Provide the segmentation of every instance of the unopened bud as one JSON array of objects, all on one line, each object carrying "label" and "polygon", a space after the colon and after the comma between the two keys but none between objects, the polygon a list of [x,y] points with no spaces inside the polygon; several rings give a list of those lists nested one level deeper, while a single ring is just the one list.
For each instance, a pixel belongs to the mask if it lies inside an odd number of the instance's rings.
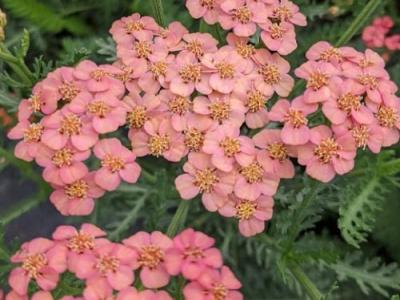
[{"label": "unopened bud", "polygon": [[0,27],[3,28],[7,25],[7,18],[5,13],[0,9]]},{"label": "unopened bud", "polygon": [[337,6],[331,6],[328,10],[329,14],[334,17],[338,16],[340,11],[340,8]]},{"label": "unopened bud", "polygon": [[5,39],[5,32],[3,27],[0,27],[0,42],[4,41]]}]

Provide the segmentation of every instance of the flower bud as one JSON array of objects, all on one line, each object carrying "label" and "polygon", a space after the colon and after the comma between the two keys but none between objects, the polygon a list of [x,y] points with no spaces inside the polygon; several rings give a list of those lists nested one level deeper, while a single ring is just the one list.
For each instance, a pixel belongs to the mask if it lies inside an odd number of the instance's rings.
[{"label": "flower bud", "polygon": [[6,15],[0,8],[0,27],[3,28],[7,25],[7,20]]}]

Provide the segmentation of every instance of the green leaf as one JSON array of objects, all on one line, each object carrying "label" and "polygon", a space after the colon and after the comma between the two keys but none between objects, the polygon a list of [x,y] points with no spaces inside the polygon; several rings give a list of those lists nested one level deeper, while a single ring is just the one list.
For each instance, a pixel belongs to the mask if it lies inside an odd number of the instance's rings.
[{"label": "green leaf", "polygon": [[24,59],[27,54],[28,51],[30,46],[30,35],[28,30],[24,29],[22,37],[20,41],[20,46],[16,52],[16,54],[17,58],[22,59]]}]

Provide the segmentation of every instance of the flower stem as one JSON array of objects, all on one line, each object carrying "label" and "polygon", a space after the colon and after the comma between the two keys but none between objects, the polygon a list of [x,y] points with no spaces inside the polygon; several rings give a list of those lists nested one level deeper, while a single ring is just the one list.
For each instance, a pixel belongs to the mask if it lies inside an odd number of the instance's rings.
[{"label": "flower stem", "polygon": [[153,10],[153,14],[157,22],[163,27],[166,25],[165,20],[164,10],[162,2],[164,0],[151,0],[151,2]]},{"label": "flower stem", "polygon": [[10,53],[7,49],[3,44],[0,44],[0,59],[1,59],[7,63],[10,67],[26,85],[30,87],[33,86],[34,82],[33,81],[34,77],[32,73],[26,65],[22,59],[19,59]]},{"label": "flower stem", "polygon": [[288,266],[289,269],[292,274],[296,279],[304,288],[307,294],[310,298],[312,300],[319,300],[323,299],[323,296],[319,290],[310,279],[301,269],[297,263],[293,262],[291,262]]},{"label": "flower stem", "polygon": [[190,202],[182,199],[177,209],[167,230],[167,234],[170,238],[171,237],[175,236],[180,229],[184,224],[187,216],[190,204]]}]

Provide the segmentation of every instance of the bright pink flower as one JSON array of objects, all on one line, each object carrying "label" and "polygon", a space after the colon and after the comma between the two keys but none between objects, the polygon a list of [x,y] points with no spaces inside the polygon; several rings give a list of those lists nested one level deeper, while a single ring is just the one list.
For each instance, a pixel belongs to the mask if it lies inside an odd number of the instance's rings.
[{"label": "bright pink flower", "polygon": [[279,23],[274,23],[267,19],[264,23],[259,24],[262,30],[261,34],[261,38],[264,43],[266,47],[272,51],[276,51],[282,55],[287,55],[294,51],[297,48],[296,35],[293,24],[283,22]]},{"label": "bright pink flower", "polygon": [[263,195],[252,201],[247,199],[241,199],[233,195],[231,195],[226,203],[226,206],[219,211],[223,216],[230,217],[236,217],[239,221],[239,230],[242,235],[246,237],[250,237],[260,233],[264,231],[265,227],[265,222],[271,219],[273,214],[273,210],[274,202],[272,197],[266,196]]},{"label": "bright pink flower", "polygon": [[384,46],[385,37],[386,33],[386,30],[380,27],[374,26],[369,26],[365,27],[362,33],[362,39],[364,43],[367,47],[374,48],[380,48]]},{"label": "bright pink flower", "polygon": [[44,168],[42,175],[46,181],[52,184],[59,185],[70,184],[78,178],[85,176],[88,172],[86,165],[82,162],[90,157],[90,150],[84,151],[80,151],[69,145],[67,145],[59,150],[53,150],[44,145],[37,150],[36,160],[37,164]]},{"label": "bright pink flower", "polygon": [[307,174],[318,180],[326,183],[330,181],[335,177],[336,173],[342,175],[349,172],[354,166],[354,159],[356,155],[356,146],[354,140],[350,134],[339,136],[334,136],[330,128],[324,125],[320,125],[311,129],[310,142],[306,145],[298,146],[297,150],[298,154],[298,161],[301,165],[305,165]]},{"label": "bright pink flower", "polygon": [[269,116],[272,121],[283,122],[284,124],[281,133],[281,138],[284,143],[290,145],[302,145],[307,143],[309,139],[310,135],[308,126],[308,121],[307,116],[315,112],[318,108],[318,104],[308,104],[304,102],[303,97],[297,97],[291,102],[285,99],[281,99],[274,105],[269,113]]},{"label": "bright pink flower", "polygon": [[254,145],[252,141],[249,137],[240,135],[240,129],[232,124],[225,124],[220,126],[213,131],[207,133],[204,142],[203,151],[211,155],[211,160],[213,165],[222,171],[229,172],[233,170],[235,161],[237,162],[242,166],[246,166],[252,162],[253,156],[255,153]]},{"label": "bright pink flower", "polygon": [[276,192],[279,185],[279,177],[273,173],[266,171],[259,160],[258,160],[256,155],[253,160],[249,165],[239,168],[234,187],[234,194],[238,197],[252,201],[256,200],[256,199],[262,195],[273,196]]},{"label": "bright pink flower", "polygon": [[226,200],[227,195],[233,191],[233,186],[235,182],[235,174],[232,172],[228,173],[222,172],[215,168],[211,161],[211,156],[200,152],[198,153],[190,153],[188,156],[188,160],[183,167],[185,174],[179,175],[175,180],[176,189],[177,189],[182,199],[186,200],[194,198],[199,194],[202,194],[202,202],[208,211],[215,211],[223,205]]},{"label": "bright pink flower", "polygon": [[195,231],[190,228],[183,231],[173,239],[174,245],[172,248],[167,251],[168,257],[167,255],[166,266],[170,274],[177,275],[180,273],[188,280],[195,280],[209,268],[220,268],[223,263],[222,255],[218,249],[213,247],[215,240],[201,232]]},{"label": "bright pink flower", "polygon": [[177,55],[175,63],[171,65],[168,69],[167,74],[167,81],[170,82],[170,90],[174,93],[180,95],[184,97],[190,96],[195,90],[203,94],[210,94],[212,90],[209,84],[208,75],[203,72],[201,65],[194,54],[190,52],[182,53]]},{"label": "bright pink flower", "polygon": [[385,41],[385,45],[388,49],[392,51],[399,50],[400,48],[400,34],[396,34],[386,38]]},{"label": "bright pink flower", "polygon": [[254,61],[252,57],[256,52],[254,45],[252,45],[247,37],[239,37],[232,33],[228,33],[226,40],[227,40],[228,46],[224,46],[227,47],[231,47],[235,49],[236,53],[240,55],[243,58],[236,64],[244,65],[244,73],[247,74],[251,73],[255,67],[255,65]]},{"label": "bright pink flower", "polygon": [[209,270],[203,274],[197,281],[194,281],[185,286],[183,292],[186,299],[206,300],[210,299],[233,300],[243,300],[243,295],[237,290],[241,288],[241,284],[228,267],[223,266],[221,271],[213,270]]},{"label": "bright pink flower", "polygon": [[70,184],[63,186],[55,186],[55,189],[50,196],[50,200],[63,215],[86,215],[90,214],[93,210],[94,206],[94,200],[100,197],[104,194],[104,190],[103,190],[95,184],[94,177],[94,173],[92,172],[85,176],[78,179],[74,182]]},{"label": "bright pink flower", "polygon": [[23,295],[27,294],[29,282],[34,279],[40,288],[45,291],[51,291],[56,287],[59,279],[59,274],[66,270],[66,253],[65,248],[56,245],[50,240],[42,238],[36,238],[29,242],[24,243],[16,254],[11,257],[11,263],[20,263],[22,265],[12,270],[9,277],[9,284],[18,294]]},{"label": "bright pink flower", "polygon": [[118,97],[123,95],[125,90],[124,86],[121,81],[114,78],[113,75],[117,74],[120,72],[118,68],[110,65],[102,65],[98,66],[93,62],[88,60],[84,60],[77,65],[73,74],[75,78],[84,81],[87,88],[90,92],[95,92],[95,93],[107,91]]},{"label": "bright pink flower", "polygon": [[272,8],[272,13],[271,18],[279,20],[281,22],[286,22],[299,26],[305,26],[307,25],[307,21],[305,16],[301,13],[298,6],[291,1],[289,0],[273,0],[274,2]]},{"label": "bright pink flower", "polygon": [[165,112],[170,118],[172,127],[177,131],[180,132],[185,128],[186,120],[192,109],[192,102],[190,98],[177,95],[173,94],[168,90],[162,90],[158,96],[161,103],[160,107],[160,111]]},{"label": "bright pink flower", "polygon": [[223,12],[219,17],[219,22],[222,28],[226,30],[231,30],[232,28],[234,33],[238,36],[249,37],[256,33],[257,27],[256,22],[261,19],[264,14],[265,17],[265,5],[262,3],[246,3],[246,0],[226,0],[221,3],[221,9]]},{"label": "bright pink flower", "polygon": [[221,13],[220,4],[222,0],[187,0],[186,2],[186,6],[191,16],[196,19],[203,18],[204,18],[205,22],[209,24],[215,24],[218,20],[218,18]]},{"label": "bright pink flower", "polygon": [[44,128],[43,123],[30,123],[27,119],[19,122],[16,126],[9,131],[7,137],[13,140],[18,140],[23,139],[22,141],[18,142],[15,148],[14,153],[16,157],[26,161],[31,161],[35,159],[39,150],[42,146],[41,141],[43,136]]},{"label": "bright pink flower", "polygon": [[211,120],[212,120],[215,126],[226,124],[232,124],[238,127],[242,125],[245,119],[245,113],[246,109],[241,101],[236,97],[230,95],[226,95],[215,92],[207,96],[199,96],[194,99],[193,104],[193,111],[198,114],[206,116]]},{"label": "bright pink flower", "polygon": [[394,22],[392,18],[389,16],[383,16],[379,18],[377,18],[373,21],[373,25],[381,28],[387,32],[394,26]]},{"label": "bright pink flower", "polygon": [[400,136],[400,102],[398,98],[394,106],[386,106],[384,105],[379,107],[375,117],[378,121],[379,126],[382,132],[383,140],[383,146],[388,147],[393,145],[399,142]]},{"label": "bright pink flower", "polygon": [[373,122],[374,117],[372,113],[363,102],[364,87],[360,84],[352,80],[348,80],[344,81],[338,78],[337,78],[335,84],[331,86],[332,98],[323,103],[322,110],[324,114],[332,123],[337,125],[344,123],[347,118],[351,118],[360,124],[369,124]]},{"label": "bright pink flower", "polygon": [[204,55],[204,54],[213,53],[217,52],[218,48],[217,49],[218,42],[211,34],[207,33],[190,33],[184,35],[183,38],[184,43],[182,46],[181,52],[189,52],[193,54],[200,60]]},{"label": "bright pink flower", "polygon": [[268,50],[264,49],[259,49],[254,55],[254,59],[258,65],[256,72],[253,76],[254,77],[255,87],[265,95],[270,96],[275,92],[280,96],[284,97],[288,96],[292,89],[294,84],[293,78],[287,74],[290,69],[289,63],[285,60],[277,53],[271,54]]},{"label": "bright pink flower", "polygon": [[263,167],[266,172],[274,174],[282,178],[293,178],[295,174],[294,164],[290,161],[289,156],[295,156],[293,147],[284,144],[281,138],[281,129],[264,129],[255,135],[253,138],[255,145],[262,150],[257,153],[258,160]]},{"label": "bright pink flower", "polygon": [[133,152],[123,146],[121,142],[116,138],[102,139],[96,144],[93,151],[96,157],[101,160],[101,168],[96,171],[94,179],[97,185],[108,191],[112,191],[118,188],[122,180],[129,183],[135,183],[138,179],[141,172],[141,168],[135,161],[136,157]]},{"label": "bright pink flower", "polygon": [[44,117],[42,123],[44,127],[42,138],[42,142],[47,146],[55,150],[59,150],[65,147],[69,143],[78,150],[85,151],[92,147],[98,140],[98,135],[94,130],[90,121],[69,110],[68,106],[64,106],[63,109],[57,111],[51,115]]},{"label": "bright pink flower", "polygon": [[154,118],[146,122],[143,130],[134,132],[130,136],[133,152],[140,157],[150,154],[157,157],[163,157],[169,161],[176,162],[180,161],[186,153],[186,149],[183,135],[174,130],[171,124],[170,120],[159,117],[158,118]]},{"label": "bright pink flower", "polygon": [[78,278],[87,280],[87,286],[94,290],[96,289],[96,285],[92,285],[90,281],[96,281],[101,278],[112,288],[116,290],[122,290],[132,284],[134,280],[134,275],[132,268],[137,258],[137,253],[133,250],[123,245],[109,242],[105,242],[96,247],[90,252],[84,253],[77,258],[75,273]]},{"label": "bright pink flower", "polygon": [[295,70],[295,73],[297,77],[307,80],[307,88],[304,94],[304,101],[307,103],[317,103],[326,101],[332,98],[331,88],[329,87],[333,84],[332,79],[339,75],[339,72],[332,64],[321,61],[319,62],[312,61],[308,61]]},{"label": "bright pink flower", "polygon": [[155,231],[150,234],[142,231],[143,232],[139,232],[127,239],[123,240],[123,244],[135,250],[138,254],[138,259],[137,257],[135,268],[141,268],[140,275],[141,281],[146,288],[160,288],[167,285],[170,279],[170,275],[167,270],[165,261],[168,249],[169,249],[174,245],[170,238],[158,231]]}]

